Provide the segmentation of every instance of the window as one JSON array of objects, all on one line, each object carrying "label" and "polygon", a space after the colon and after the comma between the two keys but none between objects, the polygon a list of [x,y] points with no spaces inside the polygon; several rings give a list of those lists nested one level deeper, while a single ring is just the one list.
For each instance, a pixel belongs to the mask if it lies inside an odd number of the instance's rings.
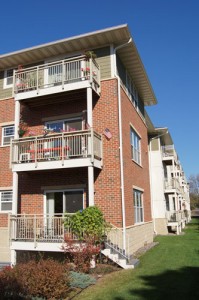
[{"label": "window", "polygon": [[4,73],[4,88],[11,88],[13,84],[13,69],[7,69],[9,70],[5,70]]},{"label": "window", "polygon": [[129,97],[133,103],[136,109],[138,108],[138,93],[133,82],[132,81],[129,75],[128,74],[127,72],[126,77],[126,84],[127,92]]},{"label": "window", "polygon": [[131,128],[130,134],[131,144],[131,151],[132,159],[139,164],[141,164],[141,150],[140,152],[141,147],[140,142],[141,140],[137,133]]},{"label": "window", "polygon": [[11,126],[6,126],[2,128],[2,144],[3,146],[11,144],[10,143],[10,141],[13,137],[14,139],[14,125],[9,125]]},{"label": "window", "polygon": [[12,206],[13,192],[11,191],[0,191],[0,211],[3,212],[12,211]]},{"label": "window", "polygon": [[134,223],[140,223],[144,221],[143,214],[143,192],[142,192],[138,190],[134,189],[133,191],[134,205]]}]

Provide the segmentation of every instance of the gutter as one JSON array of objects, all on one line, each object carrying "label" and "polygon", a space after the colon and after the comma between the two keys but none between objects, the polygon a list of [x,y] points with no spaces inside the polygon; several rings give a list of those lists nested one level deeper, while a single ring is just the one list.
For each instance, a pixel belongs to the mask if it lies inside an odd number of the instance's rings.
[{"label": "gutter", "polygon": [[122,135],[122,121],[121,102],[121,93],[120,82],[120,78],[117,74],[116,52],[117,50],[126,46],[132,41],[132,38],[130,38],[128,42],[124,44],[118,46],[113,49],[114,59],[114,73],[113,75],[117,78],[118,86],[118,102],[119,122],[119,137],[120,161],[120,168],[121,182],[121,186],[122,206],[122,211],[123,239],[123,248],[126,255],[126,225],[125,206],[124,186],[124,170],[123,155],[123,151],[122,140],[123,142]]}]

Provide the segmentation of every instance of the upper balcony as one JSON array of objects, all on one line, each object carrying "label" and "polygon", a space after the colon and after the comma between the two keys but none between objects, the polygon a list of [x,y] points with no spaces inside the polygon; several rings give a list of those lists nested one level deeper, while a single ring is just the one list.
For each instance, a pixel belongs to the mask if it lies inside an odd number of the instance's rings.
[{"label": "upper balcony", "polygon": [[92,87],[93,91],[100,95],[100,72],[99,67],[95,61],[91,57],[88,61],[85,56],[81,56],[76,58],[67,59],[35,66],[34,67],[19,69],[14,72],[13,85],[13,95],[16,100],[20,100],[38,97],[48,95],[85,88]]},{"label": "upper balcony", "polygon": [[102,137],[91,129],[71,132],[54,133],[42,136],[38,136],[28,137],[12,140],[11,147],[11,166],[13,171],[25,171],[44,170],[57,169],[81,167],[93,166],[102,169]]},{"label": "upper balcony", "polygon": [[163,145],[162,150],[163,161],[171,161],[173,158],[177,163],[178,159],[178,156],[175,150],[174,145],[166,145],[168,146],[164,146]]}]

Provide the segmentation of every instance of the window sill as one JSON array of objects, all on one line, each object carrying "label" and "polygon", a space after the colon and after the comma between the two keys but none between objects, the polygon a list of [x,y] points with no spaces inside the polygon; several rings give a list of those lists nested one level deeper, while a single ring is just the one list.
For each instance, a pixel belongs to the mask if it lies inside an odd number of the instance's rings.
[{"label": "window sill", "polygon": [[9,147],[10,147],[10,143],[9,145],[1,145],[0,148]]},{"label": "window sill", "polygon": [[137,162],[133,159],[132,158],[132,162],[133,162],[138,166],[142,168],[143,168],[143,166]]}]

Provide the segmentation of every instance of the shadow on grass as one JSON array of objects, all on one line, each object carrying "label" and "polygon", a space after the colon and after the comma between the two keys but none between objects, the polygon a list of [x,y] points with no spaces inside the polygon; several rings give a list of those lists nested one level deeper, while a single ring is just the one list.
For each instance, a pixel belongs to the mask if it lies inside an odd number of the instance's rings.
[{"label": "shadow on grass", "polygon": [[[128,299],[137,300],[181,300],[194,300],[199,299],[199,267],[185,267],[179,270],[169,270],[164,273],[154,276],[141,276],[140,279],[144,281],[144,288],[139,290],[140,289],[132,289],[128,291],[128,296],[124,298],[122,297],[115,297],[114,300],[124,300]],[[132,285],[133,287],[133,280]]]}]

